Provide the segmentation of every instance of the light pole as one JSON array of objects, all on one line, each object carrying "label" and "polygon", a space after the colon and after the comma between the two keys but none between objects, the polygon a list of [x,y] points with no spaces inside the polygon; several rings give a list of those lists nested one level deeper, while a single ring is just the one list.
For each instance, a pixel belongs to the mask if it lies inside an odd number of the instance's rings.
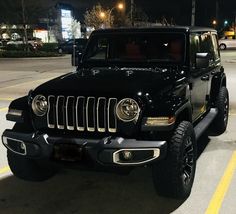
[{"label": "light pole", "polygon": [[130,12],[131,20],[131,25],[134,26],[134,0],[131,0],[131,8]]},{"label": "light pole", "polygon": [[26,23],[25,10],[25,4],[24,0],[21,0],[22,13],[22,17],[24,32],[25,40],[26,50],[29,51],[28,42],[27,27]]},{"label": "light pole", "polygon": [[123,3],[119,3],[119,4],[111,9],[110,9],[108,17],[109,18],[109,22],[110,26],[112,25],[112,21],[111,16],[114,9],[116,9],[120,10],[120,11],[124,9],[124,4]]},{"label": "light pole", "polygon": [[236,38],[236,12],[235,10],[234,17],[234,27],[233,25],[234,29],[234,35]]},{"label": "light pole", "polygon": [[191,22],[191,26],[195,26],[195,19],[196,5],[196,0],[192,0],[192,13]]}]

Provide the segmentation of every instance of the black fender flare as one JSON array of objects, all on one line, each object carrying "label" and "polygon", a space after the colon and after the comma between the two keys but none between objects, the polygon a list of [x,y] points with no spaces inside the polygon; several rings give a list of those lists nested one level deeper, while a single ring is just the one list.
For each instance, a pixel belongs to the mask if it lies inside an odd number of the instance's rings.
[{"label": "black fender flare", "polygon": [[192,106],[190,100],[188,101],[179,108],[176,110],[175,114],[176,120],[177,122],[182,120],[186,120],[187,121],[192,122]]},{"label": "black fender flare", "polygon": [[225,88],[227,85],[227,79],[225,73],[221,72],[223,73],[218,74],[213,76],[211,84],[210,97],[210,104],[211,106],[215,106],[216,96],[217,98],[220,88],[224,86]]}]

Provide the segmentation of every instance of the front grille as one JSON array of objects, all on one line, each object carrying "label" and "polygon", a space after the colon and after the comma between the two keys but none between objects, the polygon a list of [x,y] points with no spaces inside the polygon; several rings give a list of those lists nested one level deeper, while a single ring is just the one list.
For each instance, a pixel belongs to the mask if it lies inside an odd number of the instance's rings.
[{"label": "front grille", "polygon": [[59,96],[50,95],[48,98],[48,103],[47,122],[48,128],[53,129],[69,130],[74,131],[72,130],[83,132],[83,131],[94,132],[108,132],[113,133],[117,132],[117,119],[115,110],[117,103],[117,98],[93,97],[88,97],[80,96],[76,97],[72,96]]}]

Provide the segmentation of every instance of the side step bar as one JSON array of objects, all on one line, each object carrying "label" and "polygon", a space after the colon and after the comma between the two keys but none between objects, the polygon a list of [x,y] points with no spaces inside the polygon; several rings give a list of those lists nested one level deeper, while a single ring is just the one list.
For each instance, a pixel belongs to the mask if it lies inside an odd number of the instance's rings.
[{"label": "side step bar", "polygon": [[203,133],[209,126],[216,116],[218,112],[219,111],[215,108],[212,108],[206,116],[194,127],[195,134],[196,136],[196,140],[200,139],[199,138]]}]

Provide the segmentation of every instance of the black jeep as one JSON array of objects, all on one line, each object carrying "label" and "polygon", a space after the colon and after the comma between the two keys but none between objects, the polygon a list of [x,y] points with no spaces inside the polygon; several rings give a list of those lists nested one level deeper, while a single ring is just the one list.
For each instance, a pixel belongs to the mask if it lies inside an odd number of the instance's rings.
[{"label": "black jeep", "polygon": [[9,165],[14,175],[25,180],[40,181],[47,179],[56,173],[59,165],[69,164],[83,169],[108,170],[126,172],[137,166],[143,166],[147,165],[152,167],[154,184],[158,193],[165,196],[180,198],[185,198],[190,194],[195,174],[197,150],[197,139],[208,127],[216,134],[222,134],[226,129],[228,120],[229,100],[226,85],[226,77],[221,63],[216,30],[211,29],[191,27],[159,27],[151,28],[112,29],[94,31],[91,36],[86,49],[79,61],[77,71],[67,74],[45,83],[35,89],[26,96],[13,101],[10,105],[7,115],[7,120],[16,122],[12,130],[5,130],[2,137],[3,144],[7,147]]}]

